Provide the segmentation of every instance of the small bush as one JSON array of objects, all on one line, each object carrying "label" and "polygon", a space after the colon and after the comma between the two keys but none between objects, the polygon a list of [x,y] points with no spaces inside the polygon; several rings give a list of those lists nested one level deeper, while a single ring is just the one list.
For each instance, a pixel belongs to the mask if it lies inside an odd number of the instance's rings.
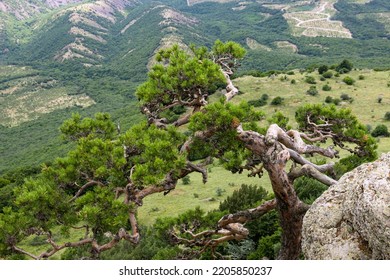
[{"label": "small bush", "polygon": [[348,85],[353,85],[355,82],[355,80],[349,76],[345,76],[347,77],[344,77],[343,82]]},{"label": "small bush", "polygon": [[343,92],[340,96],[341,100],[346,101],[350,100],[351,98],[348,94],[344,93]]},{"label": "small bush", "polygon": [[183,185],[189,185],[191,181],[189,176],[186,176],[182,178],[182,181]]},{"label": "small bush", "polygon": [[242,184],[238,190],[234,190],[233,194],[227,197],[224,201],[220,203],[219,208],[220,211],[224,211],[226,210],[230,213],[234,213],[238,211],[254,207],[259,201],[261,201],[267,197],[268,193],[264,188],[256,185],[252,185]]},{"label": "small bush", "polygon": [[351,103],[355,100],[347,94],[346,93],[342,93],[340,96],[340,99],[343,101],[349,101],[347,102]]},{"label": "small bush", "polygon": [[283,103],[284,99],[282,97],[278,96],[276,97],[271,101],[271,105],[276,105],[274,106],[278,105],[281,105]]},{"label": "small bush", "polygon": [[330,91],[331,90],[331,86],[330,86],[327,84],[323,86],[322,89],[324,91]]},{"label": "small bush", "polygon": [[346,59],[344,59],[340,64],[336,66],[336,71],[341,74],[350,72],[353,68],[353,64],[349,61]]},{"label": "small bush", "polygon": [[292,84],[296,84],[296,80],[294,79],[292,79],[290,83]]},{"label": "small bush", "polygon": [[321,75],[328,71],[329,67],[327,65],[323,65],[318,68],[318,73]]},{"label": "small bush", "polygon": [[316,81],[314,77],[312,76],[306,76],[305,81],[307,83],[312,84],[316,84]]},{"label": "small bush", "polygon": [[323,77],[327,79],[334,77],[333,76],[333,75],[332,71],[326,71],[326,72],[322,74],[322,78]]},{"label": "small bush", "polygon": [[386,125],[381,124],[377,126],[376,126],[372,133],[371,132],[372,136],[377,137],[381,136],[388,137],[390,136],[390,134]]},{"label": "small bush", "polygon": [[335,98],[334,100],[333,98],[333,102],[335,105],[339,105],[341,101],[341,99],[337,98]]},{"label": "small bush", "polygon": [[266,120],[271,124],[276,124],[280,127],[286,130],[290,130],[291,128],[292,127],[288,125],[289,119],[289,118],[285,116],[279,111],[278,111],[269,118]]},{"label": "small bush", "polygon": [[222,196],[222,194],[226,192],[226,190],[221,188],[217,188],[216,190],[216,194],[218,197]]},{"label": "small bush", "polygon": [[248,104],[252,106],[257,107],[265,106],[267,103],[267,101],[262,99],[257,99],[259,100],[252,100],[248,101]]},{"label": "small bush", "polygon": [[312,96],[314,96],[318,94],[318,90],[317,90],[316,86],[311,86],[309,90],[308,89],[306,93]]},{"label": "small bush", "polygon": [[333,103],[333,98],[331,96],[327,96],[325,99],[325,103]]},{"label": "small bush", "polygon": [[390,121],[390,111],[388,111],[387,113],[386,111],[384,118],[386,121]]},{"label": "small bush", "polygon": [[297,194],[302,201],[306,203],[311,204],[327,189],[327,186],[316,180],[309,177],[300,177],[294,181],[294,186]]},{"label": "small bush", "polygon": [[364,80],[365,78],[365,76],[363,75],[359,75],[358,79],[360,80]]},{"label": "small bush", "polygon": [[261,99],[262,100],[266,101],[266,100],[270,99],[269,98],[268,94],[262,94]]},{"label": "small bush", "polygon": [[281,81],[288,81],[289,80],[287,76],[285,75],[283,76],[282,76],[278,79]]}]

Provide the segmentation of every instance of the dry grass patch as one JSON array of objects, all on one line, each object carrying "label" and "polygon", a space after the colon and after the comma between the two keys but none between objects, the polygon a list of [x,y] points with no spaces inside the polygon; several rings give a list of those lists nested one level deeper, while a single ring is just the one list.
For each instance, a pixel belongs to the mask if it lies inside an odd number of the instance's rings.
[{"label": "dry grass patch", "polygon": [[272,49],[266,46],[259,43],[254,39],[250,38],[246,38],[246,43],[249,48],[253,50],[259,50],[272,51]]},{"label": "dry grass patch", "polygon": [[288,52],[297,53],[299,52],[298,47],[294,44],[288,41],[276,41],[275,43],[277,47],[277,48],[287,50]]},{"label": "dry grass patch", "polygon": [[1,97],[0,108],[0,124],[6,126],[16,126],[21,123],[36,119],[43,115],[57,110],[76,106],[83,107],[88,107],[96,103],[91,98],[85,95],[66,95],[68,88],[63,88],[55,88],[48,90],[41,90],[10,95]]}]

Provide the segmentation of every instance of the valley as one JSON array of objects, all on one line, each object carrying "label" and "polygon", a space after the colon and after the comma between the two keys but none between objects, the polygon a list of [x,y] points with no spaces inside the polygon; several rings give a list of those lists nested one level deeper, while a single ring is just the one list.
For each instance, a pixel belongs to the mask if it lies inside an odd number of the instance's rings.
[{"label": "valley", "polygon": [[[216,39],[237,41],[247,48],[247,54],[240,67],[240,75],[254,71],[260,71],[304,69],[312,65],[335,64],[348,57],[358,69],[386,69],[390,66],[389,49],[389,3],[383,0],[366,1],[350,0],[291,1],[283,0],[239,1],[161,1],[155,3],[148,0],[140,1],[123,0],[111,1],[30,1],[25,6],[22,0],[0,1],[0,115],[1,135],[3,148],[0,172],[6,169],[52,159],[57,154],[55,150],[49,153],[44,143],[45,136],[52,138],[59,151],[65,151],[67,146],[59,140],[58,126],[75,112],[90,116],[99,111],[109,112],[125,129],[141,118],[134,95],[137,85],[146,79],[146,73],[154,63],[154,56],[159,50],[177,44],[185,50],[192,44],[210,46]],[[29,132],[35,152],[28,152],[27,146],[18,144],[22,135]],[[43,135],[38,133],[42,126],[47,128]],[[366,21],[377,29],[373,33]]]}]

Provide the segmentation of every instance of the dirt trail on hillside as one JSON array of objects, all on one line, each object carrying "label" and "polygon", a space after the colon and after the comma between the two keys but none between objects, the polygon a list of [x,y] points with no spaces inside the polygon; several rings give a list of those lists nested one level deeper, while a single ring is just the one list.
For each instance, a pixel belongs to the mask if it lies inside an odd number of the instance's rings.
[{"label": "dirt trail on hillside", "polygon": [[[286,18],[292,19],[297,22],[294,26],[307,29],[302,32],[302,35],[306,35],[309,36],[307,32],[320,31],[326,31],[339,33],[346,35],[341,37],[353,38],[351,32],[343,26],[341,21],[337,21],[331,20],[331,14],[325,12],[328,5],[328,10],[335,10],[333,3],[325,1],[326,2],[321,2],[319,6],[315,7],[312,11],[304,12],[293,12],[286,14]],[[300,15],[313,15],[318,18],[308,19],[303,19],[298,16]],[[334,27],[321,27],[321,22],[327,22],[327,25],[337,25]]]}]

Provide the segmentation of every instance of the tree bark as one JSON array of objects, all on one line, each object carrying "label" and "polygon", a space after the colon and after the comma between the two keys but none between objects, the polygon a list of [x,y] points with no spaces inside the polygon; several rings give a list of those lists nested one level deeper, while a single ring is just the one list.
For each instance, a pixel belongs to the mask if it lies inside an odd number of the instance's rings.
[{"label": "tree bark", "polygon": [[[302,224],[304,215],[308,208],[299,199],[285,169],[286,163],[290,158],[290,152],[279,143],[277,133],[272,133],[277,131],[269,131],[266,137],[256,132],[250,131],[245,131],[239,126],[237,129],[239,139],[244,143],[246,147],[261,158],[263,163],[264,169],[268,172],[272,186],[276,201],[276,208],[279,214],[282,231],[282,248],[279,254],[279,259],[297,259],[301,251]],[[275,135],[275,137],[268,137],[271,135]],[[269,127],[272,130],[274,127]]]}]

